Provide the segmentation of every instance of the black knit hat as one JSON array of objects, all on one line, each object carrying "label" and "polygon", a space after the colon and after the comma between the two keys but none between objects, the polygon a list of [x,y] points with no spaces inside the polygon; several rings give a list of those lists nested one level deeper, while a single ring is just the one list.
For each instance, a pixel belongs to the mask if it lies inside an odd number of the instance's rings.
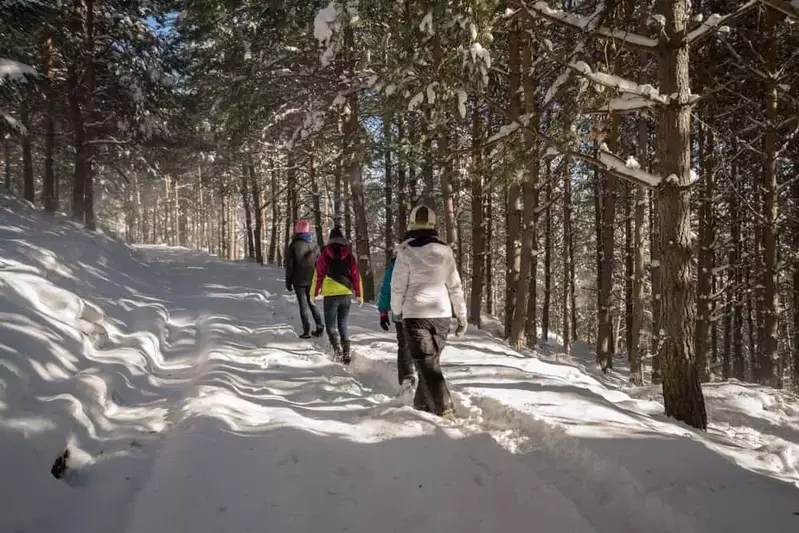
[{"label": "black knit hat", "polygon": [[336,239],[340,239],[344,238],[343,232],[341,228],[339,226],[335,226],[330,232],[329,236],[329,240]]}]

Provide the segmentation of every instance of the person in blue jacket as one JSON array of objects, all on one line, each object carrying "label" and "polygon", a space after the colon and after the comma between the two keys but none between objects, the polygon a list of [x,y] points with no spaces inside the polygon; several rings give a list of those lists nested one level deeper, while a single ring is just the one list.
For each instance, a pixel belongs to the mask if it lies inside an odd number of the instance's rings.
[{"label": "person in blue jacket", "polygon": [[391,280],[396,258],[396,252],[387,266],[382,283],[378,305],[381,329],[388,331],[392,322],[396,328],[398,346],[397,355],[398,382],[402,393],[415,391],[416,385],[416,379],[413,360],[405,336],[405,332],[401,319],[391,312],[390,306],[391,300]]}]

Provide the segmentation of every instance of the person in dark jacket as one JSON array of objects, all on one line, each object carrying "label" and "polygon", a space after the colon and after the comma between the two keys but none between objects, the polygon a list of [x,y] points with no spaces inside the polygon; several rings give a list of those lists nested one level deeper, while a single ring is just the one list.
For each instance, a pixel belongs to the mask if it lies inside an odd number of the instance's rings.
[{"label": "person in dark jacket", "polygon": [[395,325],[397,340],[397,358],[398,382],[400,386],[400,396],[405,397],[411,395],[416,388],[416,376],[414,370],[414,364],[406,338],[405,330],[401,320],[390,309],[391,293],[391,281],[396,259],[396,251],[387,266],[381,287],[378,308],[381,329],[388,332],[391,324]]},{"label": "person in dark jacket", "polygon": [[320,314],[311,297],[311,289],[316,263],[319,256],[319,250],[313,239],[310,222],[306,219],[300,219],[295,226],[295,233],[287,249],[285,265],[286,275],[286,288],[289,292],[295,290],[300,310],[303,332],[300,338],[307,339],[311,337],[311,317],[316,325],[313,336],[321,336],[324,332],[324,325]]},{"label": "person in dark jacket", "polygon": [[350,363],[351,348],[348,332],[348,319],[353,293],[361,306],[363,303],[363,288],[357,260],[340,227],[336,226],[331,230],[328,243],[323,249],[317,261],[312,284],[312,294],[315,298],[321,293],[324,298],[324,315],[329,338],[336,359],[340,359],[346,364]]},{"label": "person in dark jacket", "polygon": [[445,417],[454,416],[454,404],[440,366],[440,357],[446,343],[453,314],[457,319],[456,337],[464,335],[467,329],[467,312],[463,288],[452,249],[437,237],[435,212],[422,204],[411,211],[408,239],[400,245],[391,280],[391,308],[395,315],[401,316],[408,344],[419,375],[419,382],[414,399],[414,407]]}]

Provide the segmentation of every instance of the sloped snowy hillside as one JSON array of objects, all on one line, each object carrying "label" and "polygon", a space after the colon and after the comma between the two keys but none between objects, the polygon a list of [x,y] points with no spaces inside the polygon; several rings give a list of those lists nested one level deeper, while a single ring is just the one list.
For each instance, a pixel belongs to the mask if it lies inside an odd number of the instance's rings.
[{"label": "sloped snowy hillside", "polygon": [[[621,376],[601,377],[577,358],[522,356],[483,332],[473,332],[449,346],[443,358],[465,420],[454,424],[415,411],[396,400],[393,333],[379,331],[374,306],[354,310],[355,358],[349,370],[327,359],[325,343],[299,340],[294,295],[284,294],[281,270],[243,263],[225,263],[198,251],[152,247],[132,248],[103,235],[89,235],[69,221],[47,217],[17,201],[0,196],[0,452],[4,468],[0,483],[0,532],[99,532],[340,531],[487,531],[499,528],[560,532],[749,532],[766,527],[774,533],[799,529],[799,415],[794,398],[741,383],[707,387],[713,425],[704,435],[663,418],[656,389],[626,390]],[[56,480],[50,466],[66,448],[70,451],[65,474]]]}]

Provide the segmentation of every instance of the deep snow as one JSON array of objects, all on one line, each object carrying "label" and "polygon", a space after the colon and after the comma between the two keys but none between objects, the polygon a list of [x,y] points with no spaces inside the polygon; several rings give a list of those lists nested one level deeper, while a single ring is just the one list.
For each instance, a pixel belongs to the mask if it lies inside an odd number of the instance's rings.
[{"label": "deep snow", "polygon": [[[566,359],[552,346],[539,356],[520,355],[482,331],[452,342],[443,357],[464,420],[454,425],[415,411],[395,399],[394,337],[378,329],[376,309],[367,305],[353,311],[354,361],[349,370],[327,359],[324,342],[299,340],[294,295],[285,294],[281,270],[244,263],[224,263],[202,252],[156,247],[131,248],[105,235],[89,235],[69,221],[47,218],[23,203],[0,198],[0,452],[5,468],[0,483],[0,532],[289,531],[486,531],[497,527],[576,532],[691,531],[703,532],[796,531],[799,526],[798,482],[799,407],[788,395],[744,384],[719,384],[706,387],[712,424],[706,436],[665,419],[655,388],[627,389],[621,373],[604,377],[577,356]],[[68,444],[73,453],[67,476],[58,481],[49,473],[53,460]]]}]

